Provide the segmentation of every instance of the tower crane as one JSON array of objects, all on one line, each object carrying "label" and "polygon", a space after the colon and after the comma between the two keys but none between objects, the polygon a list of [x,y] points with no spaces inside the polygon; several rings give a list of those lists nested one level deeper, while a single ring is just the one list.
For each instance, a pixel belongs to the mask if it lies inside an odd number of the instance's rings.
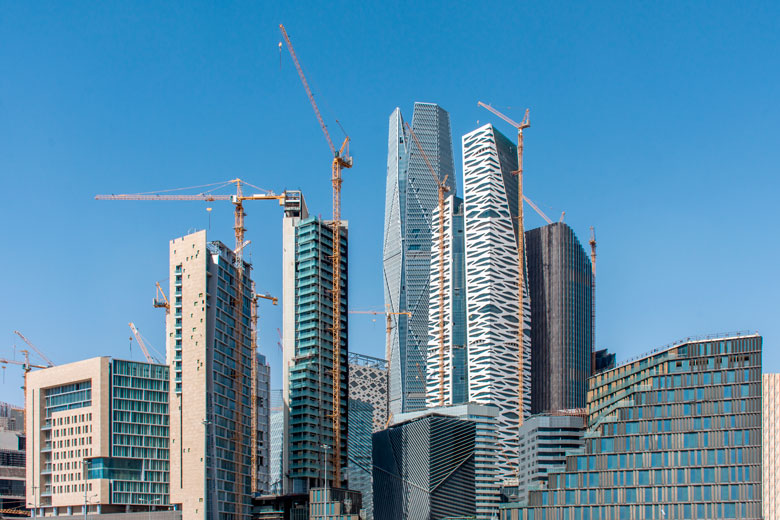
[{"label": "tower crane", "polygon": [[258,375],[257,350],[258,318],[258,300],[263,299],[271,301],[273,305],[278,305],[278,298],[274,297],[269,294],[259,294],[254,291],[254,281],[252,285],[253,293],[251,311],[251,319],[252,327],[251,331],[252,351],[251,370],[252,368],[252,423],[251,434],[252,438],[251,455],[252,466],[251,470],[252,480],[252,492],[254,496],[258,491],[258,467],[257,463],[258,453],[258,441],[257,437],[258,417],[258,398],[257,379]]},{"label": "tower crane", "polygon": [[518,296],[519,300],[518,313],[518,370],[519,374],[518,387],[519,406],[518,413],[518,426],[522,427],[523,423],[524,377],[524,298],[525,276],[525,254],[523,208],[523,130],[530,127],[529,118],[529,110],[526,109],[523,121],[517,123],[489,105],[480,102],[477,104],[485,108],[517,129],[518,133],[517,157],[518,161],[518,169],[515,173],[518,181],[517,215],[518,225]]},{"label": "tower crane", "polygon": [[150,353],[139,332],[135,326],[133,322],[131,322],[128,324],[144,355],[148,363],[160,364],[160,361],[153,357]]},{"label": "tower crane", "polygon": [[56,365],[39,349],[20,332],[17,329],[13,332],[17,335],[31,348],[47,363],[48,367],[52,367]]},{"label": "tower crane", "polygon": [[[387,362],[389,365],[392,355],[391,348],[392,350],[391,334],[393,327],[392,316],[396,316],[403,315],[409,318],[412,316],[411,312],[405,311],[394,312],[389,310],[384,311],[368,310],[350,310],[349,313],[355,314],[386,315],[386,356]],[[387,417],[386,427],[388,426],[392,418],[392,413],[389,408],[389,402],[388,400]],[[389,387],[390,381],[388,376],[388,385],[387,394],[389,397]]]},{"label": "tower crane", "polygon": [[169,301],[162,288],[159,282],[155,282],[156,288],[156,293],[155,297],[153,301],[153,306],[156,308],[166,308],[166,314],[170,314],[170,305]]},{"label": "tower crane", "polygon": [[342,168],[352,168],[353,160],[349,153],[349,144],[350,138],[346,136],[340,148],[336,149],[321,115],[284,25],[280,24],[280,29],[296,68],[299,76],[328,144],[333,157],[331,167],[331,178],[333,197],[333,217],[332,221],[333,247],[332,262],[333,268],[332,309],[333,367],[332,375],[333,383],[333,435],[334,473],[333,482],[336,487],[341,486],[341,379],[340,375],[341,363],[340,349],[341,341],[341,246],[340,242],[341,232],[341,202]]},{"label": "tower crane", "polygon": [[439,405],[443,406],[445,401],[444,392],[444,353],[445,349],[444,340],[444,248],[445,244],[444,237],[444,201],[445,195],[450,189],[446,184],[447,176],[442,180],[438,177],[427,156],[423,150],[414,132],[409,124],[405,123],[407,129],[413,139],[437,185],[438,191],[438,212],[439,216],[438,229],[438,239],[439,253],[438,258],[439,300],[438,332],[439,348],[438,356],[439,372]]},{"label": "tower crane", "polygon": [[[208,191],[192,195],[171,194],[169,190],[165,192],[152,192],[133,194],[109,195],[97,195],[95,200],[201,201],[230,201],[234,206],[234,230],[236,247],[234,251],[236,274],[236,296],[233,306],[235,315],[234,338],[243,338],[240,315],[242,311],[244,266],[242,251],[246,244],[244,237],[246,231],[244,201],[277,200],[280,206],[284,206],[287,201],[301,199],[300,191],[286,191],[280,195],[257,187],[239,178],[228,181],[183,189],[211,188]],[[235,422],[237,426],[243,423],[242,414],[243,407],[240,390],[242,370],[245,366],[241,358],[240,349],[236,347],[233,361],[237,369],[233,371],[235,415]],[[232,430],[236,461],[234,475],[236,483],[241,481],[240,469],[243,463],[241,430],[238,426]],[[215,194],[211,192],[231,184],[235,186],[235,195]],[[260,190],[265,193],[244,194],[244,185]],[[235,504],[237,515],[242,516],[243,504],[239,500]],[[169,307],[168,300],[164,298]]]},{"label": "tower crane", "polygon": [[[47,366],[41,365],[31,364],[29,360],[29,350],[21,350],[24,356],[24,362],[19,361],[0,358],[0,364],[11,364],[18,365],[23,367],[24,374],[23,385],[22,389],[26,399],[27,375],[32,368],[44,369],[49,368],[54,365]],[[25,418],[24,423],[26,432],[26,407],[25,410]]]}]

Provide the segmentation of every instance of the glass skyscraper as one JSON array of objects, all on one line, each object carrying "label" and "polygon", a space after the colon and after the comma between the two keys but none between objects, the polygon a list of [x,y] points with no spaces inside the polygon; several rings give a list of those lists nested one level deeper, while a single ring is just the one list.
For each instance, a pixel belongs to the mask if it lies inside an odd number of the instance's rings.
[{"label": "glass skyscraper", "polygon": [[762,519],[762,339],[759,335],[734,336],[688,341],[653,353],[590,377],[588,396],[588,427],[583,451],[568,453],[565,472],[550,474],[546,488],[529,492],[528,502],[502,505],[501,520],[535,520],[564,519],[577,520],[758,519]]},{"label": "glass skyscraper", "polygon": [[531,331],[532,357],[531,413],[536,414],[566,409],[584,408],[586,403],[587,380],[591,373],[593,336],[592,325],[592,273],[590,260],[571,228],[565,223],[558,222],[525,232],[532,327]]},{"label": "glass skyscraper", "polygon": [[[393,312],[408,311],[412,317],[394,315],[389,360],[389,410],[393,414],[425,408],[425,370],[428,339],[429,286],[431,243],[431,217],[438,202],[438,186],[415,142],[406,129],[400,109],[396,108],[390,116],[389,129],[383,260],[385,299],[388,310]],[[437,105],[428,103],[415,103],[411,126],[436,175],[450,187],[450,193],[455,193],[454,165],[449,117],[448,113]]]}]

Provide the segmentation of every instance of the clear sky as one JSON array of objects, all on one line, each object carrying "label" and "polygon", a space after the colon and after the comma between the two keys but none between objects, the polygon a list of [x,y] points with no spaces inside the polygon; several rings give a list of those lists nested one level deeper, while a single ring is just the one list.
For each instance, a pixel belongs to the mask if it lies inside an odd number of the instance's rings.
[{"label": "clear sky", "polygon": [[[488,121],[513,138],[513,129],[476,105],[482,99],[518,120],[529,106],[532,126],[525,134],[525,192],[556,220],[561,211],[587,248],[589,226],[595,226],[598,240],[597,343],[625,359],[687,336],[747,329],[764,334],[764,370],[780,371],[779,255],[780,73],[780,3],[776,2],[304,2],[0,2],[0,205],[5,253],[1,255],[0,357],[19,356],[18,328],[59,364],[97,355],[130,356],[128,321],[133,321],[156,349],[164,350],[164,312],[151,306],[155,280],[167,287],[168,240],[210,224],[206,207],[213,207],[209,236],[233,245],[230,203],[97,202],[97,193],[133,193],[205,184],[240,177],[269,190],[302,189],[312,213],[331,214],[330,154],[286,49],[280,59],[278,23],[285,23],[335,140],[341,138],[336,118],[351,135],[355,167],[345,172],[342,215],[350,221],[350,308],[383,309],[381,264],[388,116],[397,105],[410,118],[414,101],[437,102],[451,114],[459,194],[462,186],[461,135]],[[281,297],[281,211],[273,203],[248,203],[249,248],[258,288]],[[350,316],[350,350],[384,356],[384,319]],[[261,349],[273,363],[273,387],[282,385],[277,330],[281,325],[281,306],[261,303]],[[22,403],[20,367],[8,366],[0,383],[0,400]],[[544,223],[527,209],[528,228]],[[136,344],[131,357],[142,359]]]}]

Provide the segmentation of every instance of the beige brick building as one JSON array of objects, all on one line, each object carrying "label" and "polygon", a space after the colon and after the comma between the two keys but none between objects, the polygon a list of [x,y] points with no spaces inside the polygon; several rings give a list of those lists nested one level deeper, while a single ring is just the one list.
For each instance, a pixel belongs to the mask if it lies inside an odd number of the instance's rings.
[{"label": "beige brick building", "polygon": [[99,357],[32,372],[27,375],[26,398],[26,502],[37,516],[63,516],[88,513],[126,512],[156,509],[165,510],[172,508],[169,497],[168,367],[160,365]]}]

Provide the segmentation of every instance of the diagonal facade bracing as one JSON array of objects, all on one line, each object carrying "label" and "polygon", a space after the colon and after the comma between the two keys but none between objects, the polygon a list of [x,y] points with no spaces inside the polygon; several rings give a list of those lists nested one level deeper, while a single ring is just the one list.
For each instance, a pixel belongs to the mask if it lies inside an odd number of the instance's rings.
[{"label": "diagonal facade bracing", "polygon": [[[390,116],[389,129],[383,260],[386,305],[391,312],[409,311],[411,316],[392,316],[393,323],[390,352],[386,353],[389,363],[389,409],[392,414],[425,408],[425,370],[428,341],[428,321],[431,239],[431,216],[437,204],[438,195],[436,182],[412,139],[408,139],[400,109],[396,108]],[[454,194],[454,172],[449,115],[435,104],[415,103],[411,126],[439,179],[445,180]]]}]

